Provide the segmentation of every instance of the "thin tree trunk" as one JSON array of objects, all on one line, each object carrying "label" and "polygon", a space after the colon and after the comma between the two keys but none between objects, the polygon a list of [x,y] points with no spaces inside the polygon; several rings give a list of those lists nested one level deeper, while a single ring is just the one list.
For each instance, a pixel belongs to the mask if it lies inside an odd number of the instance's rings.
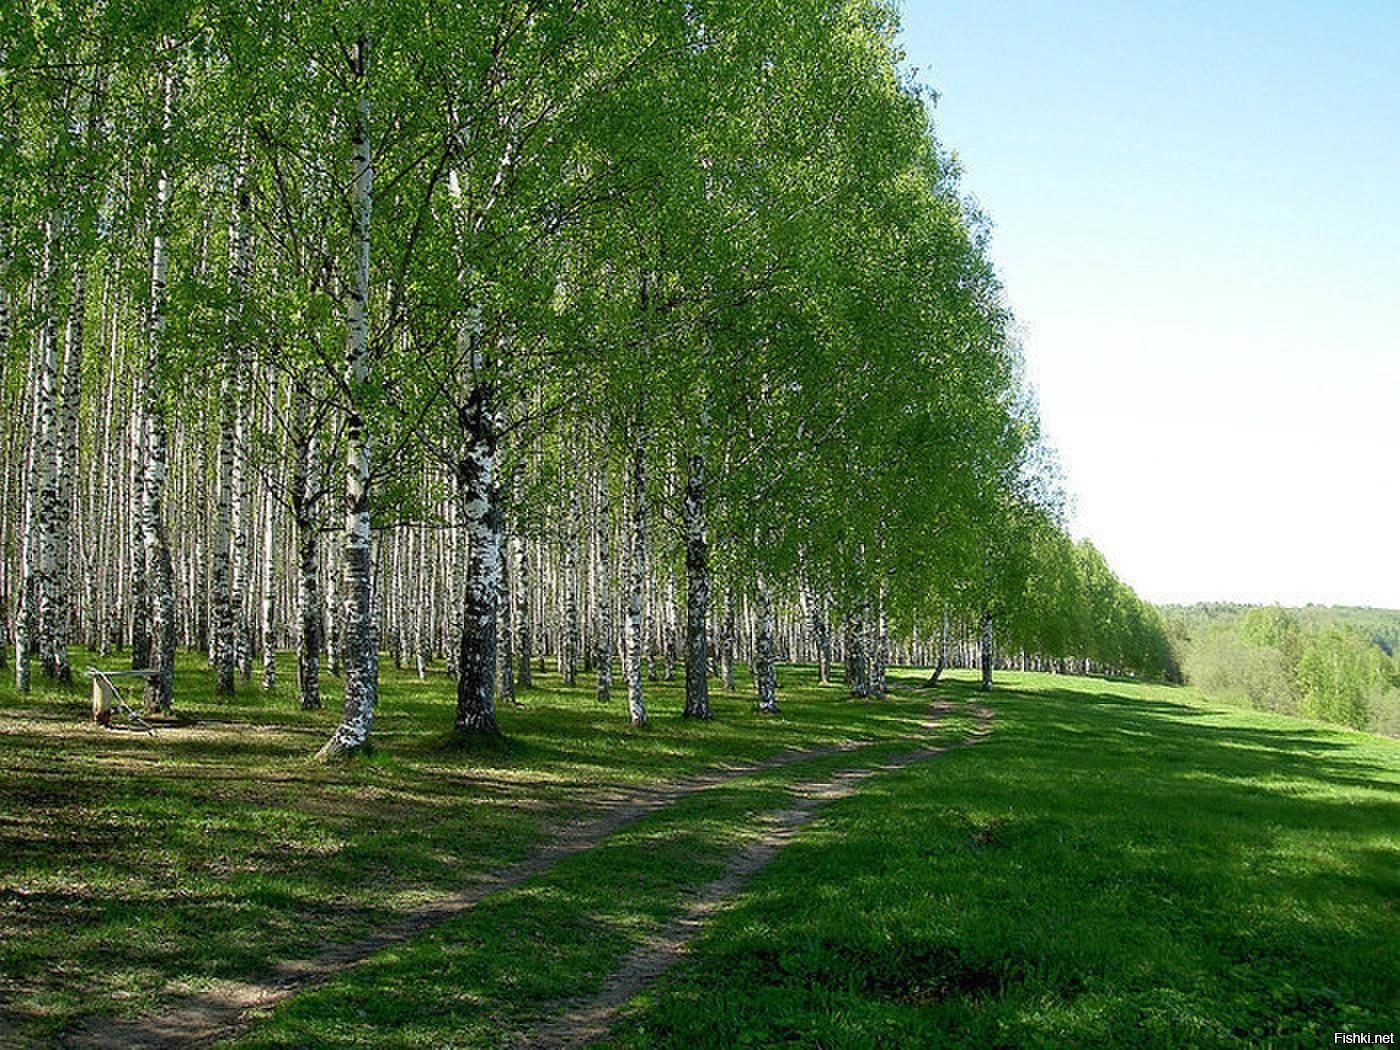
[{"label": "thin tree trunk", "polygon": [[852,613],[845,618],[844,629],[845,671],[846,681],[852,697],[862,698],[868,696],[870,691],[868,662],[865,650],[863,621],[858,614]]},{"label": "thin tree trunk", "polygon": [[882,589],[877,598],[876,632],[874,642],[874,650],[871,662],[871,694],[878,698],[884,698],[887,693],[887,672],[890,650],[890,642],[887,617]]},{"label": "thin tree trunk", "polygon": [[948,663],[949,635],[949,611],[946,602],[942,608],[941,626],[937,654],[937,661],[934,669],[929,678],[923,683],[923,687],[933,687],[937,684]]},{"label": "thin tree trunk", "polygon": [[263,538],[264,558],[262,570],[262,595],[260,623],[262,644],[262,687],[264,691],[274,690],[276,682],[276,623],[275,619],[277,572],[276,521],[277,505],[270,491],[266,494],[264,510],[264,533]]},{"label": "thin tree trunk", "polygon": [[46,219],[40,276],[39,299],[40,327],[34,415],[36,427],[33,437],[33,476],[36,486],[37,555],[35,581],[28,595],[37,598],[37,636],[27,650],[37,648],[43,673],[51,679],[54,675],[53,644],[56,595],[58,493],[57,476],[59,354],[57,342],[56,293],[61,216],[55,211]]},{"label": "thin tree trunk", "polygon": [[61,388],[61,421],[56,452],[56,484],[57,492],[54,584],[49,644],[52,675],[58,682],[69,683],[72,679],[68,648],[72,611],[70,562],[72,513],[74,494],[78,479],[79,419],[83,364],[84,316],[86,308],[86,270],[80,259],[73,267],[70,311],[65,341],[65,352]]},{"label": "thin tree trunk", "polygon": [[683,521],[686,537],[687,596],[685,650],[685,717],[707,720],[712,717],[708,686],[708,669],[709,659],[707,629],[710,587],[705,511],[705,457],[696,452],[689,457],[688,476],[683,501]]},{"label": "thin tree trunk", "polygon": [[981,618],[980,645],[980,655],[981,677],[980,687],[982,691],[990,691],[992,687],[994,648],[993,615],[990,609],[984,609]]},{"label": "thin tree trunk", "polygon": [[[335,759],[365,749],[369,743],[378,685],[378,626],[375,616],[370,507],[370,439],[364,414],[369,379],[368,308],[373,166],[368,134],[370,114],[368,97],[362,92],[357,104],[353,126],[352,205],[355,269],[347,316],[346,382],[350,395],[346,424],[346,522],[343,562],[345,700],[341,723],[319,753],[322,759]],[[363,36],[357,41],[351,59],[351,71],[363,90],[370,42]]]},{"label": "thin tree trunk", "polygon": [[732,693],[735,689],[735,671],[737,632],[736,617],[736,597],[732,581],[726,581],[724,616],[721,634],[721,673],[724,689]]},{"label": "thin tree trunk", "polygon": [[579,588],[578,558],[581,534],[581,494],[577,483],[568,485],[567,496],[569,503],[563,567],[565,599],[564,633],[562,657],[565,684],[573,688],[577,683],[580,643]]},{"label": "thin tree trunk", "polygon": [[631,489],[633,521],[630,556],[630,588],[626,630],[626,673],[630,719],[633,726],[645,726],[648,720],[644,702],[642,664],[644,639],[643,600],[646,567],[645,428],[639,421],[633,454]]},{"label": "thin tree trunk", "polygon": [[226,317],[225,349],[219,392],[219,427],[212,577],[212,599],[214,626],[214,662],[216,673],[216,694],[233,695],[237,657],[235,634],[236,627],[232,573],[233,541],[236,505],[241,512],[243,500],[235,494],[242,475],[235,472],[235,451],[239,435],[240,399],[245,395],[240,380],[245,365],[242,350],[242,318],[249,266],[248,214],[250,203],[246,180],[246,160],[240,152],[234,175],[234,205],[229,224],[229,308]]},{"label": "thin tree trunk", "polygon": [[595,598],[598,627],[596,658],[596,698],[598,702],[610,702],[613,673],[613,639],[610,542],[611,514],[606,468],[600,465],[597,483],[596,583]]},{"label": "thin tree trunk", "polygon": [[830,629],[826,619],[824,603],[815,588],[804,582],[802,596],[816,653],[820,685],[831,685],[830,676],[832,652]]},{"label": "thin tree trunk", "polygon": [[498,642],[497,664],[498,668],[498,691],[502,702],[519,706],[516,696],[514,665],[514,638],[513,605],[509,561],[501,544],[499,584],[497,603],[498,628],[497,632]]},{"label": "thin tree trunk", "polygon": [[515,552],[519,601],[518,610],[518,672],[516,684],[519,689],[529,689],[533,687],[534,593],[532,589],[533,579],[529,545],[522,526],[520,516],[523,510],[523,464],[518,463],[513,473],[514,504],[517,509],[517,516],[512,541]]},{"label": "thin tree trunk", "polygon": [[[145,703],[148,710],[169,711],[172,705],[174,652],[176,641],[175,604],[172,558],[164,519],[164,493],[168,464],[167,431],[164,396],[166,302],[169,261],[168,229],[172,181],[165,161],[158,177],[152,224],[153,237],[144,412],[147,445],[142,490],[142,529],[151,617],[152,669],[156,672],[147,680]],[[168,150],[174,87],[173,77],[167,73],[163,79],[162,149]]]},{"label": "thin tree trunk", "polygon": [[774,613],[771,591],[765,576],[760,575],[757,587],[757,636],[755,648],[754,671],[758,709],[761,714],[777,714],[775,657],[774,644]]},{"label": "thin tree trunk", "polygon": [[[319,656],[321,645],[321,615],[319,579],[318,534],[314,511],[315,473],[317,442],[314,430],[308,427],[304,387],[298,382],[294,392],[296,403],[295,415],[297,430],[294,442],[295,461],[291,502],[296,533],[298,576],[298,685],[301,709],[306,710],[320,709]],[[232,663],[229,667],[230,686],[232,681]]]},{"label": "thin tree trunk", "polygon": [[149,625],[149,599],[145,550],[141,532],[142,480],[146,455],[146,429],[144,420],[145,368],[138,370],[133,385],[130,417],[131,453],[126,497],[131,505],[130,526],[127,535],[130,560],[130,593],[129,614],[132,670],[148,669],[151,662],[151,639]]}]

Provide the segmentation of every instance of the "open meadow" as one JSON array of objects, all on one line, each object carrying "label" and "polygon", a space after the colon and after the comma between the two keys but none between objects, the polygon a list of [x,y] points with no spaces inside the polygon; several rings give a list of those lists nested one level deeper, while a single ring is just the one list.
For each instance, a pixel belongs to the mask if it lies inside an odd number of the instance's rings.
[{"label": "open meadow", "polygon": [[0,1045],[444,1046],[605,1045],[637,1047],[1004,1045],[1321,1046],[1337,1031],[1391,1031],[1400,997],[1400,742],[1211,704],[1190,689],[1067,676],[1011,674],[988,696],[958,672],[933,691],[914,688],[923,675],[896,671],[888,700],[851,700],[801,667],[782,670],[779,715],[759,716],[749,696],[716,693],[714,722],[682,721],[680,686],[656,682],[651,726],[631,729],[622,710],[549,677],[500,714],[503,739],[459,742],[447,680],[386,671],[374,754],[347,764],[310,761],[335,713],[298,711],[288,693],[215,699],[207,671],[181,666],[177,715],[154,732],[91,726],[82,692],[0,693]]}]

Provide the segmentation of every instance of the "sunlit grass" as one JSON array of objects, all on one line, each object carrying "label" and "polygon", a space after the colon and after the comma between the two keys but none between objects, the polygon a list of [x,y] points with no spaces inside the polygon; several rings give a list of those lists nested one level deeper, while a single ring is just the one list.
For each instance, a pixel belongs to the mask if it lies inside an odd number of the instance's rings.
[{"label": "sunlit grass", "polygon": [[[683,721],[678,683],[647,683],[654,724],[639,732],[628,727],[622,699],[600,706],[584,679],[576,690],[561,689],[554,675],[540,675],[544,687],[523,694],[524,706],[500,709],[505,741],[466,749],[452,742],[453,687],[439,671],[427,681],[385,670],[372,757],[330,768],[309,760],[339,716],[335,681],[328,678],[324,712],[301,712],[287,683],[269,695],[248,684],[233,698],[217,699],[203,661],[182,661],[177,676],[177,720],[149,735],[129,727],[107,732],[91,724],[85,682],[17,697],[7,682],[0,692],[0,1036],[8,1023],[16,1039],[43,1040],[90,1014],[148,1012],[180,990],[264,976],[278,959],[312,956],[326,942],[352,940],[404,911],[526,855],[556,823],[587,811],[595,799],[719,766],[734,766],[792,748],[894,738],[915,732],[926,702],[913,695],[882,705],[846,702],[838,689],[817,689],[800,673],[791,671],[780,718],[757,717],[748,694],[716,694],[713,724]],[[281,682],[293,682],[291,667],[283,665]]]},{"label": "sunlit grass", "polygon": [[[387,673],[373,757],[330,769],[308,760],[337,715],[298,712],[289,693],[196,697],[206,674],[182,670],[182,724],[148,735],[90,728],[82,694],[0,695],[3,819],[0,825],[0,992],[15,1041],[43,1042],[90,1014],[150,1012],[183,991],[265,976],[278,959],[312,956],[325,941],[348,940],[527,854],[558,823],[639,786],[770,756],[787,748],[883,740],[872,747],[760,772],[678,801],[529,880],[285,1003],[234,1043],[240,1046],[509,1046],[571,999],[593,995],[631,950],[676,917],[796,784],[902,751],[924,717],[931,694],[901,687],[889,703],[852,702],[790,670],[780,718],[759,718],[748,695],[717,695],[714,724],[685,723],[677,683],[651,687],[652,727],[630,729],[621,704],[597,705],[587,687],[561,691],[552,675],[517,708],[502,708],[505,742],[466,749],[452,745],[450,683]],[[1400,746],[1394,741],[1207,703],[1193,690],[1089,679],[1007,674],[994,694],[995,732],[987,742],[863,782],[855,796],[832,803],[701,932],[690,959],[627,1006],[614,1036],[624,1046],[1317,1046],[1340,1030],[1390,1030],[1400,1001]],[[957,674],[936,694],[962,702],[936,736],[948,743],[970,729],[969,705],[984,698]]]},{"label": "sunlit grass", "polygon": [[1392,1031],[1400,996],[1400,751],[1393,741],[1193,701],[1191,692],[1093,680],[1008,675],[1009,687],[994,695],[998,731],[987,744],[883,778],[842,803],[758,876],[735,910],[718,918],[701,938],[694,961],[633,1003],[617,1032],[622,1046],[1305,1046],[1330,1045],[1334,1031]]}]

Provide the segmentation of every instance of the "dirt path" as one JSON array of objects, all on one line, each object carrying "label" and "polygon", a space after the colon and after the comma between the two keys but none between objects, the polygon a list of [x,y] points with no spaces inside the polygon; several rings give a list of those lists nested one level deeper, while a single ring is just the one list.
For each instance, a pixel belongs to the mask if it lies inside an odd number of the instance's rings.
[{"label": "dirt path", "polygon": [[[666,784],[603,796],[592,803],[592,817],[561,827],[551,839],[519,862],[486,874],[467,888],[424,904],[358,941],[328,945],[314,957],[278,962],[267,977],[257,982],[222,981],[207,990],[175,1000],[161,1013],[137,1019],[97,1018],[60,1037],[59,1045],[72,1050],[96,1050],[115,1047],[149,1050],[198,1047],[235,1036],[253,1020],[248,1013],[265,1010],[360,963],[381,950],[404,941],[462,913],[490,895],[510,889],[568,857],[594,847],[620,829],[683,798],[745,776],[830,755],[855,752],[891,741],[885,740],[785,751],[760,761],[721,768]],[[933,704],[920,728],[930,731],[941,717],[958,707],[941,700]],[[893,761],[903,764],[943,751],[942,747],[916,750]],[[775,845],[746,874],[736,874],[736,888],[780,847]],[[886,765],[846,774],[864,776],[895,765]],[[771,832],[776,843],[786,842],[780,823]],[[717,899],[726,893],[721,889],[713,889]]]},{"label": "dirt path", "polygon": [[[860,784],[876,774],[899,769],[956,748],[974,745],[989,735],[993,712],[979,705],[972,710],[979,724],[964,741],[944,747],[923,747],[895,756],[875,766],[835,771],[828,779],[802,783],[791,788],[795,801],[791,807],[766,815],[762,837],[734,854],[723,874],[701,889],[691,907],[633,952],[593,999],[558,1003],[555,1018],[523,1034],[519,1045],[542,1050],[564,1050],[604,1038],[620,1007],[677,962],[708,919],[732,905],[739,890],[814,818],[822,804],[852,795]],[[955,709],[951,704],[935,704],[937,716]]]}]

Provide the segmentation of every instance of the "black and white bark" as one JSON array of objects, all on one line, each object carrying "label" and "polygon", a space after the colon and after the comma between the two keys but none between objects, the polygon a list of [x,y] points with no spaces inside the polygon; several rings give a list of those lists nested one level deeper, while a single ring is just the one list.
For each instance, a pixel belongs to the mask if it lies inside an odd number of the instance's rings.
[{"label": "black and white bark", "polygon": [[523,507],[523,464],[517,463],[512,477],[513,499],[517,512],[511,543],[515,557],[517,605],[518,672],[515,683],[520,690],[533,688],[533,649],[534,627],[532,586],[534,582],[529,546],[521,524],[521,511]]},{"label": "black and white bark", "polygon": [[643,600],[646,578],[645,426],[639,422],[633,450],[630,479],[632,520],[629,566],[629,585],[627,617],[625,628],[625,666],[630,720],[633,726],[645,726],[648,720],[644,702],[642,662],[645,641]]},{"label": "black and white bark", "polygon": [[275,620],[277,573],[276,515],[277,504],[269,492],[264,508],[261,614],[260,619],[262,659],[262,687],[264,691],[274,690],[276,682],[276,624]]},{"label": "black and white bark", "polygon": [[613,677],[613,634],[611,578],[611,511],[606,471],[600,468],[596,485],[596,499],[597,519],[594,555],[596,560],[594,593],[597,624],[596,655],[596,698],[598,702],[610,702]]},{"label": "black and white bark", "polygon": [[133,528],[128,546],[130,603],[128,611],[132,670],[148,669],[151,663],[151,643],[145,547],[141,539],[142,479],[146,454],[146,428],[144,424],[145,370],[138,369],[133,383],[131,409],[129,474],[126,495]]},{"label": "black and white bark", "polygon": [[685,692],[684,717],[705,720],[712,718],[708,681],[709,659],[707,628],[711,582],[710,578],[705,509],[705,457],[698,452],[689,457],[687,482],[683,499],[682,514],[686,540],[685,564],[687,585],[685,639]]},{"label": "black and white bark", "polygon": [[226,362],[219,390],[219,435],[217,448],[215,513],[211,573],[211,599],[213,626],[213,663],[215,671],[215,690],[217,695],[233,695],[235,688],[234,616],[232,598],[231,568],[233,505],[234,419],[234,384]]},{"label": "black and white bark", "polygon": [[[235,507],[241,516],[245,501],[241,491],[246,470],[246,425],[242,408],[246,392],[242,324],[250,262],[249,210],[250,201],[246,177],[246,159],[240,154],[234,170],[233,205],[228,232],[229,254],[229,304],[225,318],[224,354],[219,384],[219,428],[216,483],[216,498],[211,576],[211,600],[214,629],[213,661],[216,673],[216,694],[231,695],[234,691],[237,659],[233,572]],[[242,558],[247,544],[242,544],[238,555]]]},{"label": "black and white bark", "polygon": [[[344,384],[348,399],[346,417],[345,528],[342,559],[344,636],[343,651],[345,698],[341,723],[319,753],[322,759],[336,759],[365,749],[369,744],[378,686],[378,627],[375,612],[370,503],[371,465],[371,438],[366,417],[370,372],[368,315],[373,165],[369,139],[370,105],[363,91],[357,102],[352,125],[351,215],[354,270],[348,299],[346,354]],[[351,74],[364,87],[370,43],[362,35],[350,55]]]},{"label": "black and white bark", "polygon": [[56,479],[55,560],[47,659],[48,670],[56,681],[67,683],[72,681],[68,647],[72,611],[70,560],[73,498],[78,479],[79,421],[85,331],[86,291],[86,268],[82,259],[74,262],[60,392],[61,408],[55,467]]},{"label": "black and white bark", "polygon": [[497,435],[491,381],[482,347],[483,337],[479,313],[464,321],[459,338],[474,381],[467,400],[457,411],[463,452],[455,468],[462,527],[469,548],[464,583],[462,632],[459,647],[456,718],[455,726],[458,733],[499,733],[494,704],[496,663],[497,609],[500,588],[502,515],[496,477]]},{"label": "black and white bark", "polygon": [[504,541],[502,537],[497,608],[498,627],[497,632],[498,645],[497,662],[498,681],[497,686],[498,694],[502,702],[519,706],[516,696],[514,665],[514,639],[513,600],[509,559],[506,555]]},{"label": "black and white bark", "polygon": [[141,495],[141,528],[151,620],[151,668],[155,673],[148,678],[144,704],[151,711],[169,711],[172,704],[174,653],[176,641],[174,575],[164,513],[165,484],[168,471],[167,423],[165,413],[165,339],[169,254],[169,230],[172,183],[168,160],[174,89],[173,77],[168,72],[163,78],[162,153],[152,212],[151,277],[144,384],[143,419],[146,446]]},{"label": "black and white bark", "polygon": [[933,687],[937,684],[948,663],[950,623],[949,612],[946,602],[942,610],[940,631],[935,666],[928,679],[923,683],[924,687]]},{"label": "black and white bark", "polygon": [[732,693],[735,689],[735,673],[737,634],[736,611],[736,597],[732,581],[728,581],[726,585],[723,621],[721,629],[721,677],[725,690]]},{"label": "black and white bark", "polygon": [[831,633],[826,614],[825,603],[821,595],[804,578],[801,597],[816,653],[820,685],[830,685],[831,660],[832,656]]},{"label": "black and white bark", "polygon": [[31,505],[33,537],[24,594],[36,603],[25,610],[30,621],[37,624],[35,638],[25,646],[21,659],[27,662],[31,648],[37,650],[44,676],[53,677],[52,640],[55,618],[58,498],[57,470],[59,355],[57,332],[57,278],[61,217],[55,210],[45,221],[38,291],[39,323],[37,365],[34,380],[34,424],[30,478],[37,497]]},{"label": "black and white bark", "polygon": [[877,698],[884,698],[887,693],[887,670],[890,652],[890,641],[887,614],[882,590],[877,599],[876,622],[873,651],[871,658],[871,678],[870,687],[871,695]]},{"label": "black and white bark", "polygon": [[[318,526],[316,513],[317,487],[316,465],[318,445],[315,427],[308,426],[305,388],[299,381],[294,389],[293,479],[291,501],[297,556],[297,622],[298,686],[301,708],[307,710],[321,709],[319,666],[321,643],[321,600],[319,582]],[[228,681],[232,687],[233,668],[231,658],[228,664]],[[232,632],[230,615],[228,639],[231,649]]]},{"label": "black and white bark", "polygon": [[851,696],[861,698],[868,696],[870,691],[868,656],[866,652],[864,622],[859,612],[852,612],[845,617],[843,628],[843,644],[845,659],[845,679]]},{"label": "black and white bark", "polygon": [[578,484],[568,484],[567,489],[568,505],[563,569],[564,601],[564,625],[561,669],[565,684],[571,687],[576,686],[581,645],[579,594],[579,555],[581,544],[581,494]]},{"label": "black and white bark", "polygon": [[993,615],[989,608],[984,608],[981,616],[980,639],[980,687],[982,691],[990,691],[992,687],[994,652],[994,638]]},{"label": "black and white bark", "polygon": [[775,619],[771,589],[766,576],[760,575],[757,581],[757,628],[754,655],[754,675],[757,694],[757,705],[760,713],[769,714],[778,713],[776,693]]},{"label": "black and white bark", "polygon": [[53,319],[53,285],[56,279],[55,242],[57,235],[57,219],[52,214],[45,222],[39,277],[40,330],[38,351],[30,369],[30,439],[26,466],[23,502],[19,523],[19,567],[20,577],[15,626],[15,682],[18,693],[27,693],[31,687],[32,659],[36,647],[42,649],[43,634],[39,622],[42,586],[42,527],[41,522],[47,455],[43,440],[45,414],[52,418],[55,380],[44,376],[57,365],[52,360],[55,354],[56,323]]}]

